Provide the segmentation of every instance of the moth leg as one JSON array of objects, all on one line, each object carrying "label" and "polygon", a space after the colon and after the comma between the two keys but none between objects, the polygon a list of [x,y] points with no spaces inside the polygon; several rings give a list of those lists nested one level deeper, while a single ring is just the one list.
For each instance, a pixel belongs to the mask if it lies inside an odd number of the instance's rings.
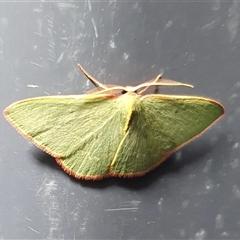
[{"label": "moth leg", "polygon": [[[146,82],[156,83],[161,81],[162,77],[162,76],[160,73],[154,80],[150,80]],[[150,86],[143,88],[142,90],[137,93],[140,94],[141,94],[147,90]],[[154,92],[155,93],[156,92],[157,94],[159,86],[156,86],[156,88]]]}]

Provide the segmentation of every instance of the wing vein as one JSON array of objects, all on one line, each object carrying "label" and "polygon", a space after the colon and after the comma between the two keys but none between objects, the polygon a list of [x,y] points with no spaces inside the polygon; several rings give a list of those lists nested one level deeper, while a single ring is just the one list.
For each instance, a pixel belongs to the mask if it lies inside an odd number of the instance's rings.
[{"label": "wing vein", "polygon": [[[83,142],[84,146],[86,144],[84,143],[92,137],[92,136],[98,132],[106,125],[111,121],[116,114],[115,112],[112,116],[107,119],[107,121],[106,121],[99,127],[94,131],[93,131],[83,138],[81,142]],[[79,150],[79,149],[74,150],[76,151],[70,152],[72,153],[67,156],[71,156]]]}]

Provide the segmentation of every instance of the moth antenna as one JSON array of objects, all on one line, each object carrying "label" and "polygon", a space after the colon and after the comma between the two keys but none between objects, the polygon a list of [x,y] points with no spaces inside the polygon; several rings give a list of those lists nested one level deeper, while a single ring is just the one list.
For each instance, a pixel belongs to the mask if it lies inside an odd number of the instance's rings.
[{"label": "moth antenna", "polygon": [[[160,74],[152,81],[153,80],[146,81],[149,82],[155,83],[162,79],[162,75]],[[140,94],[141,94],[147,90],[150,86],[148,86],[142,89],[142,90],[137,93]],[[158,87],[156,85],[156,90],[154,91],[158,91]]]},{"label": "moth antenna", "polygon": [[95,87],[99,87],[103,89],[107,89],[107,88],[106,86],[102,84],[92,76],[79,64],[78,65],[79,68],[87,78],[92,82]]}]

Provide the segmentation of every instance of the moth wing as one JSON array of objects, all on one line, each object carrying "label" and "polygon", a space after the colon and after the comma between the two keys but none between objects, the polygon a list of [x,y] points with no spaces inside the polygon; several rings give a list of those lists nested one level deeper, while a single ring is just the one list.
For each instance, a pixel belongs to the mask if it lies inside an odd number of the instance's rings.
[{"label": "moth wing", "polygon": [[124,123],[124,114],[116,106],[118,103],[116,98],[112,98],[108,95],[79,95],[81,96],[51,97],[44,97],[28,99],[14,103],[4,110],[4,114],[7,120],[24,136],[29,139],[40,148],[54,157],[67,173],[78,178],[93,179],[101,178],[108,175],[111,161],[122,138]]},{"label": "moth wing", "polygon": [[136,104],[128,131],[123,140],[117,156],[112,163],[111,168],[112,175],[125,176],[136,176],[144,174],[157,166],[167,158],[170,154],[200,135],[214,123],[220,116],[224,114],[224,107],[219,103],[210,99],[195,97],[169,96],[163,95],[147,95],[142,97],[138,104]]}]

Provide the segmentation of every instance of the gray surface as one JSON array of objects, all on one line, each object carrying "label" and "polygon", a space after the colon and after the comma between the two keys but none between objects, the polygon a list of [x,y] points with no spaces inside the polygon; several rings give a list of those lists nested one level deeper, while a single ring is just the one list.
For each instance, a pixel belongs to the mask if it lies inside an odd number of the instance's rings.
[{"label": "gray surface", "polygon": [[50,94],[81,94],[91,87],[77,68],[77,62],[81,63],[90,73],[103,82],[125,85],[134,85],[154,77],[162,70],[165,77],[195,85],[194,90],[180,89],[176,93],[206,96],[221,101],[226,109],[226,116],[205,134],[173,155],[162,165],[144,177],[132,179],[108,179],[98,182],[77,181],[65,174],[57,165],[54,159],[43,153],[22,137],[0,115],[0,238],[59,239],[84,239],[112,238],[137,239],[141,238],[188,239],[227,239],[240,238],[240,103],[240,70],[240,36],[239,32],[240,10],[239,2],[154,2],[87,2],[49,3],[45,2],[19,3],[0,3],[0,110],[16,100]]}]

